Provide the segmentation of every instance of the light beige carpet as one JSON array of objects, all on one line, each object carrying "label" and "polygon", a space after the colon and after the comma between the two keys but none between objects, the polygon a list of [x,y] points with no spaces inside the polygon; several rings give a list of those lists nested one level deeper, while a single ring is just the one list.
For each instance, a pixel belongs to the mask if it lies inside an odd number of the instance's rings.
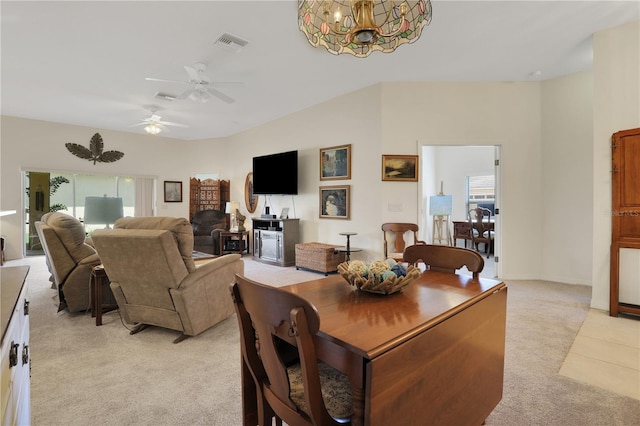
[{"label": "light beige carpet", "polygon": [[[240,356],[236,318],[232,317],[200,335],[177,344],[172,343],[178,332],[153,327],[133,336],[122,325],[116,311],[103,316],[104,326],[97,327],[89,314],[56,313],[55,292],[51,290],[43,257],[10,262],[9,264],[30,263],[32,267],[28,279],[31,289],[32,420],[35,426],[74,425],[241,425],[240,376]],[[489,425],[640,425],[640,402],[560,375],[559,370],[588,311],[591,288],[538,281],[509,281],[504,393],[502,401],[486,421]],[[255,263],[245,255],[246,276],[272,285],[281,285],[323,277],[316,273]]]}]

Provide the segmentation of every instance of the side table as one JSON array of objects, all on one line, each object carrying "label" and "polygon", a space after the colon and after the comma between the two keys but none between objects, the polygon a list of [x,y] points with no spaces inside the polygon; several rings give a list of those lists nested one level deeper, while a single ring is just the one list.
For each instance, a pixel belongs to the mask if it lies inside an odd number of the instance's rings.
[{"label": "side table", "polygon": [[342,232],[338,234],[344,237],[345,235],[347,240],[346,242],[346,246],[344,247],[340,247],[336,249],[336,252],[344,252],[345,254],[345,261],[349,262],[351,253],[355,252],[359,252],[363,250],[359,248],[352,248],[350,245],[350,236],[357,235],[357,233],[353,232]]},{"label": "side table", "polygon": [[[220,255],[231,253],[238,253],[242,255],[244,252],[249,253],[249,231],[221,231],[220,234],[219,243]],[[235,248],[230,247],[232,244],[238,244]]]},{"label": "side table", "polygon": [[117,309],[117,305],[104,305],[103,302],[102,288],[104,284],[108,284],[109,282],[107,275],[102,264],[91,267],[92,269],[90,282],[91,308],[91,316],[96,318],[96,326],[102,325],[102,313]]}]

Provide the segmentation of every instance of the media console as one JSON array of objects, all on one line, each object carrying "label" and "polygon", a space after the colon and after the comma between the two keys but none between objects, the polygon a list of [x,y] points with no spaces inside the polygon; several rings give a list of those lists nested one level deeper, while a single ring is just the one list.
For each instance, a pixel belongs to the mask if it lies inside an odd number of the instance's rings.
[{"label": "media console", "polygon": [[253,258],[258,261],[279,266],[291,266],[295,265],[295,246],[299,241],[299,219],[276,219],[252,218],[253,226]]}]

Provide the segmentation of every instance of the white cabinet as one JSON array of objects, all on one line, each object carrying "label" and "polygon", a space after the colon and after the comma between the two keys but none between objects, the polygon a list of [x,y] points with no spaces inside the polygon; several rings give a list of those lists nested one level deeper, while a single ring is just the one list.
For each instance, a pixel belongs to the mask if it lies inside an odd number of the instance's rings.
[{"label": "white cabinet", "polygon": [[29,425],[31,421],[30,400],[30,364],[29,341],[29,309],[27,297],[27,287],[25,281],[29,268],[25,266],[8,267],[4,266],[0,272],[1,313],[2,319],[1,372],[1,386],[0,390],[1,398],[1,411],[2,425]]}]

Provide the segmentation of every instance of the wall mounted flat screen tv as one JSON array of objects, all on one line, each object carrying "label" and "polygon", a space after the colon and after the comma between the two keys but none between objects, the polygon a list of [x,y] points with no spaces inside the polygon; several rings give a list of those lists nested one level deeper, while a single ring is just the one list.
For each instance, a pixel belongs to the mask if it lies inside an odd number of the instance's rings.
[{"label": "wall mounted flat screen tv", "polygon": [[298,195],[298,150],[262,156],[253,157],[253,193],[263,195]]}]

